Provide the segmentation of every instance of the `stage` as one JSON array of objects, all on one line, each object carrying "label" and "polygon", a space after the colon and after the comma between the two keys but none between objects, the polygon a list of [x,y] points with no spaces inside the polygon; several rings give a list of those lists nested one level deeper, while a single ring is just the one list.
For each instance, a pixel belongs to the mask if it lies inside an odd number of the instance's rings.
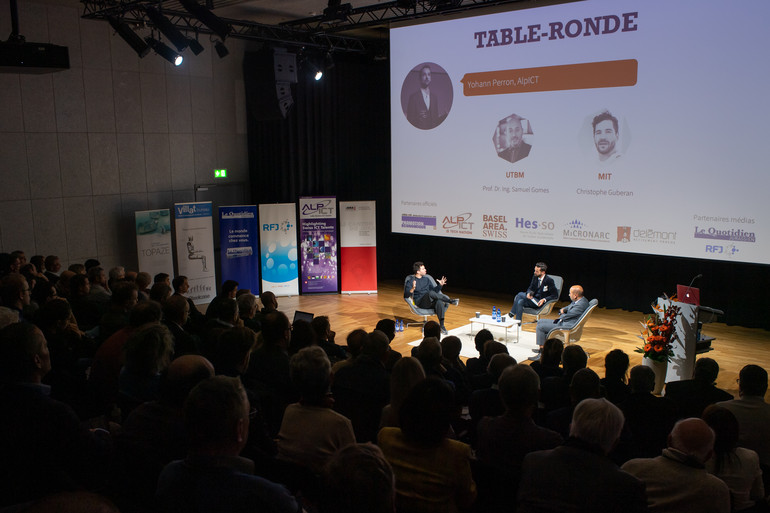
[{"label": "stage", "polygon": [[[378,293],[345,295],[333,294],[278,297],[279,308],[292,320],[295,310],[329,316],[332,328],[336,333],[336,342],[343,345],[349,332],[360,327],[370,332],[380,318],[404,319],[404,323],[422,320],[411,312],[403,300],[403,282],[378,282]],[[720,370],[717,386],[737,396],[737,378],[739,370],[746,364],[753,363],[770,370],[770,332],[757,328],[745,328],[716,322],[704,325],[703,333],[716,338],[712,345],[712,351],[700,356],[708,356],[719,362]],[[621,349],[629,355],[632,367],[641,363],[641,354],[633,352],[642,342],[637,338],[641,327],[640,323],[650,312],[630,312],[618,309],[606,310],[600,304],[587,321],[580,344],[589,355],[588,366],[598,373],[600,377],[604,376],[604,356],[612,349]],[[445,325],[450,331],[460,328],[466,329],[475,312],[490,313],[493,305],[506,312],[510,309],[515,291],[505,295],[453,289],[449,283],[444,290],[449,296],[460,298],[460,305],[448,307]],[[408,344],[421,338],[420,326],[413,326],[398,334],[390,346],[404,355],[410,355],[412,347]],[[522,328],[522,345],[529,338],[534,336],[534,324],[525,324]],[[509,348],[514,348],[515,328],[509,331]],[[466,346],[468,336],[461,333],[461,339]],[[482,326],[474,324],[474,333]],[[512,356],[521,361],[511,349]],[[555,318],[557,309],[549,317]]]}]

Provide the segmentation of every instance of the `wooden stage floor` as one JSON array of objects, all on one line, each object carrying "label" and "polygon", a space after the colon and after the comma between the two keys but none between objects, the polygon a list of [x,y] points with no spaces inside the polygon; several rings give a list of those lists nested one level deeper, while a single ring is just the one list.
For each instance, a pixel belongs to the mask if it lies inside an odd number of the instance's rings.
[{"label": "wooden stage floor", "polygon": [[[402,300],[402,282],[380,282],[378,294],[328,295],[278,297],[279,308],[292,320],[295,310],[310,312],[316,315],[327,315],[336,334],[336,341],[342,345],[350,331],[361,327],[370,332],[381,318],[419,320]],[[703,333],[716,338],[712,343],[713,350],[705,354],[718,362],[720,367],[718,386],[737,396],[737,375],[743,366],[750,363],[757,364],[770,371],[770,332],[762,329],[730,326],[718,322],[704,325]],[[604,356],[612,349],[621,349],[629,355],[631,366],[641,363],[641,354],[633,352],[642,342],[636,337],[640,330],[640,323],[649,312],[630,312],[618,309],[606,310],[600,304],[585,326],[580,343],[589,355],[588,366],[604,377]],[[450,283],[444,288],[449,297],[460,297],[459,307],[449,306],[445,323],[449,330],[466,324],[476,311],[488,313],[495,304],[505,313],[510,309],[514,294],[499,294],[453,289]],[[410,354],[409,342],[420,338],[419,327],[412,327],[397,335],[390,347],[406,355]],[[527,325],[521,329],[533,331],[535,325]],[[555,308],[550,317],[557,317]]]}]

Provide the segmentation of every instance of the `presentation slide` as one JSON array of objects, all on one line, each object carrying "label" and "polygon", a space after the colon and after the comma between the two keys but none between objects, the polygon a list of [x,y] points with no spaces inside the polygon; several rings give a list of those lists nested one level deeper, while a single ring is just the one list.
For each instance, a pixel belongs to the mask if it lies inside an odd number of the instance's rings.
[{"label": "presentation slide", "polygon": [[511,242],[770,264],[770,130],[770,62],[765,54],[770,46],[770,1],[708,2],[701,0],[592,0],[391,29],[392,231],[399,233]]}]

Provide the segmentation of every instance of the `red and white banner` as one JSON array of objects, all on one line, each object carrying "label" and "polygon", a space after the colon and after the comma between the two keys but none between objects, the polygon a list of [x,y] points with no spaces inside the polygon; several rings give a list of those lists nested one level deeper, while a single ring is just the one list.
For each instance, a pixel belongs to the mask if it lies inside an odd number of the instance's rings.
[{"label": "red and white banner", "polygon": [[340,217],[340,263],[341,293],[377,293],[376,227],[376,201],[340,201],[339,205]]}]

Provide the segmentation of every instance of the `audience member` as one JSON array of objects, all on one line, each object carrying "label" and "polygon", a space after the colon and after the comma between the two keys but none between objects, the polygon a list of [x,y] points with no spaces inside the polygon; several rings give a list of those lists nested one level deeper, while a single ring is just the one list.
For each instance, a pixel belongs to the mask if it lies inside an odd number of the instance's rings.
[{"label": "audience member", "polygon": [[493,340],[489,340],[484,344],[483,353],[484,356],[483,361],[487,362],[487,367],[483,373],[473,374],[469,375],[469,379],[472,389],[477,390],[490,388],[494,383],[494,378],[489,372],[489,363],[494,356],[498,354],[508,354],[508,349],[506,345],[500,342]]},{"label": "audience member", "polygon": [[108,309],[101,318],[99,324],[99,338],[104,341],[119,330],[128,325],[129,313],[138,301],[138,293],[136,285],[133,283],[122,281],[116,281],[113,286]]},{"label": "audience member", "polygon": [[57,283],[61,269],[61,263],[59,257],[55,255],[49,255],[45,257],[44,264],[45,269],[44,273],[47,279],[54,285]]},{"label": "audience member", "polygon": [[293,321],[291,331],[291,337],[288,348],[289,355],[292,356],[304,348],[312,346],[314,342],[314,336],[312,328],[310,324],[307,320],[298,318]]},{"label": "audience member", "polygon": [[218,318],[222,304],[229,300],[234,300],[238,289],[238,282],[234,280],[226,280],[222,285],[220,294],[215,297],[208,306],[205,315],[206,319],[210,320]]},{"label": "audience member", "polygon": [[400,409],[404,401],[415,385],[426,378],[424,370],[418,359],[413,357],[405,357],[396,362],[390,375],[390,403],[383,408],[380,428],[385,427],[400,427],[399,420]]},{"label": "audience member", "polygon": [[[361,353],[367,334],[365,330],[361,329],[355,329],[349,333],[346,339],[347,346],[346,351],[349,357],[336,363],[332,366],[332,374],[335,375],[341,369],[351,364]],[[387,350],[390,350],[389,345]],[[293,339],[294,334],[292,334]]]},{"label": "audience member", "polygon": [[627,382],[627,374],[629,366],[629,359],[627,354],[619,349],[615,349],[607,353],[604,360],[605,370],[605,377],[601,379],[601,384],[604,388],[607,399],[617,405],[621,403],[630,395],[631,391],[630,387]]},{"label": "audience member", "polygon": [[[387,318],[378,321],[374,329],[385,333],[391,343],[395,339],[396,333],[396,323],[393,319]],[[388,353],[388,357],[385,364],[386,369],[389,373],[392,371],[393,367],[398,360],[402,358],[401,353],[389,347]]]},{"label": "audience member", "polygon": [[188,324],[187,328],[191,333],[196,334],[202,326],[205,321],[205,315],[200,312],[191,298],[187,297],[186,295],[189,291],[189,286],[188,277],[181,275],[174,278],[173,282],[174,294],[185,298],[189,306],[189,315],[187,324]]},{"label": "audience member", "polygon": [[240,325],[240,321],[238,305],[236,299],[225,299],[217,308],[217,316],[213,318],[209,318],[206,322],[203,329],[201,349],[203,355],[212,360],[217,350],[216,346],[219,336],[226,330]]},{"label": "audience member", "polygon": [[522,466],[522,476],[518,497],[518,512],[549,512],[560,513],[565,511],[594,512],[646,512],[645,488],[643,483],[617,467],[607,456],[620,435],[624,423],[623,415],[617,407],[605,399],[590,398],[581,402],[575,409],[570,430],[570,437],[565,444],[552,450],[533,452],[525,456]]},{"label": "audience member", "polygon": [[76,273],[68,270],[63,270],[60,274],[56,282],[57,296],[64,298],[70,298],[70,281]]},{"label": "audience member", "polygon": [[157,282],[152,285],[149,294],[149,299],[158,302],[162,304],[164,301],[172,295],[172,291],[171,286],[164,282]]},{"label": "audience member", "polygon": [[276,297],[274,293],[269,291],[263,291],[260,297],[263,307],[260,313],[264,316],[278,311],[278,303]]},{"label": "audience member", "polygon": [[569,387],[570,401],[570,405],[551,411],[546,418],[546,426],[551,429],[557,432],[565,438],[569,436],[570,425],[574,410],[581,401],[588,398],[602,398],[602,393],[600,379],[594,371],[588,368],[583,368],[575,372]]},{"label": "audience member", "polygon": [[751,364],[743,367],[739,374],[739,398],[716,404],[731,411],[738,421],[740,429],[739,434],[739,445],[757,452],[764,470],[766,489],[770,488],[769,484],[770,472],[770,422],[770,405],[764,399],[768,386],[768,376],[767,371],[758,365]]},{"label": "audience member", "polygon": [[400,410],[400,427],[383,427],[378,436],[378,444],[392,467],[396,478],[396,492],[397,512],[442,512],[467,510],[473,505],[477,492],[471,472],[471,451],[469,445],[447,438],[454,409],[454,401],[452,389],[444,380],[429,378],[417,383],[407,397]]},{"label": "audience member", "polygon": [[113,289],[114,284],[120,281],[124,281],[126,277],[126,272],[124,266],[117,266],[110,269],[108,273],[108,286],[109,290]]},{"label": "audience member", "polygon": [[541,354],[540,359],[531,362],[530,366],[537,373],[540,378],[541,382],[545,379],[551,377],[559,377],[563,376],[563,370],[561,367],[562,355],[564,348],[564,344],[560,339],[554,338],[547,339],[541,350]]},{"label": "audience member", "polygon": [[235,512],[262,511],[297,513],[301,511],[301,505],[282,487],[253,474],[253,462],[238,456],[247,443],[249,428],[249,403],[244,389],[237,378],[217,376],[199,383],[191,392],[185,404],[185,424],[189,441],[189,452],[186,459],[172,462],[163,469],[158,481],[157,496],[160,510],[167,512],[182,512],[187,513],[221,511]]},{"label": "audience member", "polygon": [[320,507],[320,513],[393,513],[395,509],[395,482],[392,468],[378,447],[371,444],[351,444],[337,451],[327,464],[323,478],[323,497]]},{"label": "audience member", "polygon": [[311,327],[313,331],[315,344],[322,348],[326,353],[332,364],[347,358],[347,353],[343,348],[335,343],[335,339],[336,333],[331,330],[329,319],[327,316],[315,316],[311,322]]},{"label": "audience member", "polygon": [[[102,315],[102,308],[89,301],[90,287],[90,282],[88,278],[85,274],[76,274],[69,280],[69,300],[79,327],[83,332],[88,332],[97,327]],[[59,281],[64,281],[64,277]]]},{"label": "audience member", "polygon": [[187,354],[200,354],[200,342],[197,337],[185,329],[189,313],[189,304],[183,296],[177,295],[173,295],[165,300],[162,305],[163,313],[163,323],[169,330],[174,340],[174,358]]},{"label": "audience member", "polygon": [[545,414],[555,409],[570,405],[569,386],[572,380],[574,373],[587,366],[587,355],[581,346],[574,344],[565,347],[562,353],[562,359],[563,375],[545,378],[541,383],[541,398]]},{"label": "audience member", "polygon": [[675,404],[679,418],[700,417],[707,406],[719,402],[732,400],[733,396],[727,392],[716,387],[715,383],[719,372],[719,365],[715,360],[705,357],[701,357],[695,363],[693,378],[688,380],[674,381],[666,384],[665,395]]},{"label": "audience member", "polygon": [[18,273],[11,273],[4,277],[0,283],[0,300],[2,304],[0,308],[7,312],[6,315],[16,322],[24,321],[25,319],[23,312],[24,308],[30,304],[31,298],[31,289],[26,279]]},{"label": "audience member", "polygon": [[261,322],[257,319],[258,305],[257,297],[249,292],[247,292],[237,297],[239,316],[244,326],[258,334],[261,330]]},{"label": "audience member", "polygon": [[68,270],[76,274],[80,274],[87,275],[87,270],[84,264],[80,263],[73,263],[68,266]]},{"label": "audience member", "polygon": [[108,287],[107,276],[103,268],[96,266],[89,269],[88,276],[90,287],[87,299],[89,303],[93,305],[103,314],[109,307],[111,292]]},{"label": "audience member", "polygon": [[135,281],[137,287],[140,301],[149,299],[150,289],[150,285],[152,281],[152,278],[150,274],[146,272],[138,272]]},{"label": "audience member", "polygon": [[730,511],[730,494],[727,486],[722,480],[706,472],[704,465],[712,455],[715,436],[713,431],[702,419],[688,418],[676,423],[668,438],[668,446],[658,457],[632,459],[624,464],[621,468],[646,483],[647,501],[650,512],[677,513],[675,512],[726,513]]},{"label": "audience member", "polygon": [[173,351],[173,339],[167,327],[157,323],[151,323],[137,329],[128,339],[123,348],[124,364],[119,376],[119,404],[124,420],[131,410],[145,401],[155,400],[158,396],[161,374],[169,365]]},{"label": "audience member", "polygon": [[738,422],[734,415],[727,409],[716,405],[709,405],[703,413],[703,419],[715,433],[714,452],[712,457],[706,463],[707,471],[724,481],[730,490],[732,511],[756,511],[757,501],[763,501],[765,496],[759,457],[755,451],[738,446],[739,427]]},{"label": "audience member", "polygon": [[84,262],[83,266],[85,273],[88,274],[91,268],[99,266],[101,266],[101,263],[96,259],[88,259]]},{"label": "audience member", "polygon": [[475,445],[476,428],[480,420],[484,417],[496,417],[504,414],[504,406],[501,398],[498,384],[500,377],[505,369],[509,367],[517,364],[516,360],[508,354],[500,353],[492,356],[489,363],[487,372],[491,376],[493,383],[489,388],[475,390],[470,396],[468,403],[468,412],[471,418],[470,431],[470,438],[473,445]]},{"label": "audience member", "polygon": [[353,363],[341,369],[335,374],[332,389],[335,402],[335,410],[350,419],[358,442],[371,442],[376,441],[382,410],[389,401],[389,377],[384,366],[388,353],[389,341],[385,334],[376,330],[365,337],[361,354]]},{"label": "audience member", "polygon": [[289,405],[286,409],[278,436],[278,457],[305,467],[320,475],[325,465],[336,451],[355,442],[355,434],[350,420],[332,409],[330,398],[331,365],[325,352],[316,345],[301,350],[291,358],[290,366],[291,378],[300,396],[300,402]]},{"label": "audience member", "polygon": [[653,457],[659,454],[666,447],[668,435],[673,427],[677,417],[673,403],[667,397],[657,397],[651,393],[655,384],[655,374],[651,368],[643,365],[637,365],[631,369],[630,380],[631,394],[619,406],[625,417],[626,427],[623,440],[618,446],[615,456],[616,461],[625,461],[632,458]]},{"label": "audience member", "polygon": [[157,273],[153,278],[153,284],[162,283],[171,286],[170,275],[166,273],[160,272],[162,273]]},{"label": "audience member", "polygon": [[101,483],[111,450],[109,434],[103,430],[90,431],[82,427],[76,414],[70,407],[49,397],[51,388],[41,382],[51,369],[50,355],[45,337],[38,327],[28,323],[14,323],[0,330],[0,412],[0,452],[5,471],[0,482],[0,507],[31,501],[49,494],[74,488],[92,489]]}]

